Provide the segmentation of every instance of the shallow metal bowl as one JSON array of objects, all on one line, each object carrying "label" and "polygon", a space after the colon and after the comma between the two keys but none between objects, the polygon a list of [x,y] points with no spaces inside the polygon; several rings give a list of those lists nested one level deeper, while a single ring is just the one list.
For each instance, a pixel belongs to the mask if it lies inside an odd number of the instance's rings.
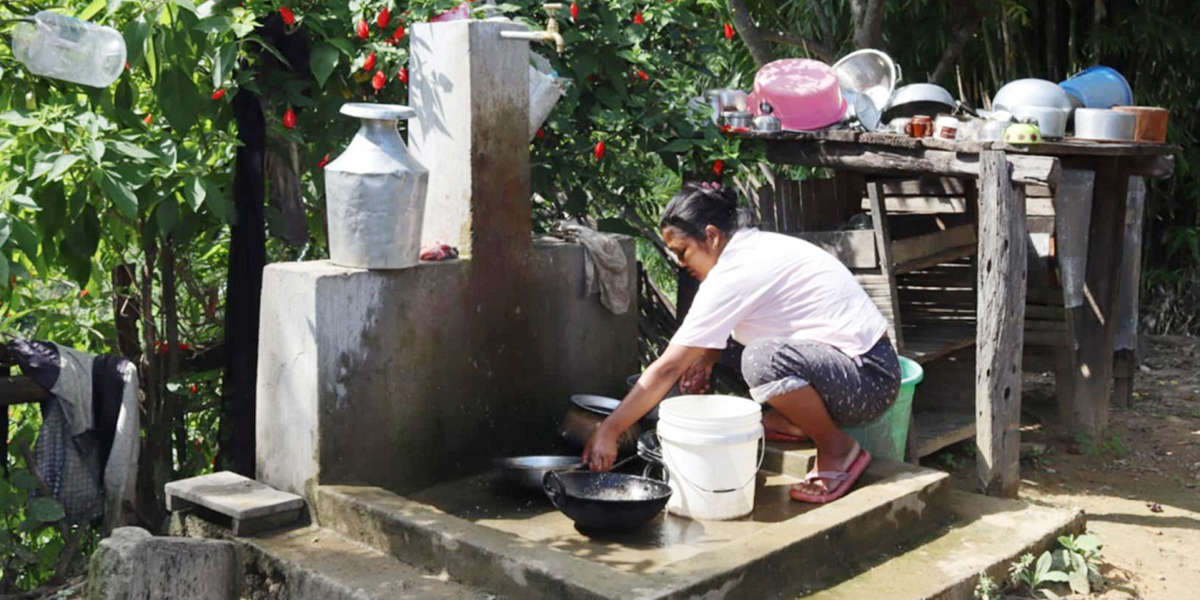
[{"label": "shallow metal bowl", "polygon": [[895,87],[896,82],[901,78],[900,68],[887,53],[872,49],[863,49],[851,53],[840,59],[832,67],[839,81],[839,85],[843,91],[867,96],[876,108],[885,106]]},{"label": "shallow metal bowl", "polygon": [[584,463],[579,455],[573,456],[524,456],[501,458],[495,460],[495,465],[505,480],[513,484],[532,490],[543,490],[543,479],[548,472],[563,472],[582,467]]}]

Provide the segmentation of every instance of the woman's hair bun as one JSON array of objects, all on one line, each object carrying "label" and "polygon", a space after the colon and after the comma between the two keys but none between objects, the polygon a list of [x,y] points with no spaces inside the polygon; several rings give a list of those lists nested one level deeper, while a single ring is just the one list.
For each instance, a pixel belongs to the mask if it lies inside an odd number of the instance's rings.
[{"label": "woman's hair bun", "polygon": [[727,233],[731,233],[741,226],[744,220],[739,213],[737,205],[738,196],[734,189],[722,186],[719,182],[688,182],[683,185],[681,189],[668,204],[660,221],[660,226],[676,226],[692,237],[702,238],[704,228],[708,225],[713,225]]}]

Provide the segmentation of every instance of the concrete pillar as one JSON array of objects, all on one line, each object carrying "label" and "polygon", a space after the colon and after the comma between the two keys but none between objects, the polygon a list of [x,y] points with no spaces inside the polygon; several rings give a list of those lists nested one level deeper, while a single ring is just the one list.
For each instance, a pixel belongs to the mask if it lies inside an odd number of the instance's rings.
[{"label": "concrete pillar", "polygon": [[437,240],[457,246],[463,254],[485,256],[503,265],[528,253],[531,228],[528,134],[530,42],[500,38],[500,30],[528,30],[522,23],[475,21],[413,24],[410,45],[410,103],[418,112],[409,125],[409,144],[420,162],[430,170],[422,240]]},{"label": "concrete pillar", "polygon": [[144,529],[132,527],[116,528],[110,537],[101,541],[90,562],[86,596],[92,600],[106,600],[186,598],[196,600],[236,600],[239,596],[241,566],[235,543],[227,541],[153,536]]}]

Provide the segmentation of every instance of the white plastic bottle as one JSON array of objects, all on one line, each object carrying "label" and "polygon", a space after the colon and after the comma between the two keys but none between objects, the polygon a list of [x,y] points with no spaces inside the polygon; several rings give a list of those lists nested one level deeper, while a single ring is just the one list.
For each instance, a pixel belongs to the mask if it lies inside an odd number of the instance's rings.
[{"label": "white plastic bottle", "polygon": [[120,76],[126,64],[126,48],[123,36],[115,29],[48,11],[38,12],[31,20],[17,24],[13,36],[14,56],[34,74],[100,88],[107,87]]}]

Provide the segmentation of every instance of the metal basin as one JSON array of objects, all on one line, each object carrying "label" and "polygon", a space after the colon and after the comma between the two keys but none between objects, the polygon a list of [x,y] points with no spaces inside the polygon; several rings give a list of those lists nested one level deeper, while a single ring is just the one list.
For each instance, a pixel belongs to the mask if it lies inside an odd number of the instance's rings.
[{"label": "metal basin", "polygon": [[863,49],[851,53],[836,62],[833,66],[841,90],[857,95],[866,95],[876,108],[886,106],[896,84],[902,77],[900,68],[887,53],[872,49]]},{"label": "metal basin", "polygon": [[583,461],[579,455],[571,456],[527,456],[511,457],[496,459],[495,465],[505,480],[515,485],[532,490],[541,490],[544,476],[550,472],[569,471],[583,466]]},{"label": "metal basin", "polygon": [[883,122],[889,122],[894,118],[922,115],[935,116],[941,113],[949,113],[955,109],[955,99],[946,89],[934,84],[921,83],[907,85],[895,90],[891,96],[889,104],[883,115]]},{"label": "metal basin", "polygon": [[1057,108],[1069,112],[1074,108],[1070,94],[1056,83],[1046,80],[1030,78],[1013,81],[1003,86],[996,94],[992,102],[994,108],[1011,111],[1018,106],[1037,106]]}]

